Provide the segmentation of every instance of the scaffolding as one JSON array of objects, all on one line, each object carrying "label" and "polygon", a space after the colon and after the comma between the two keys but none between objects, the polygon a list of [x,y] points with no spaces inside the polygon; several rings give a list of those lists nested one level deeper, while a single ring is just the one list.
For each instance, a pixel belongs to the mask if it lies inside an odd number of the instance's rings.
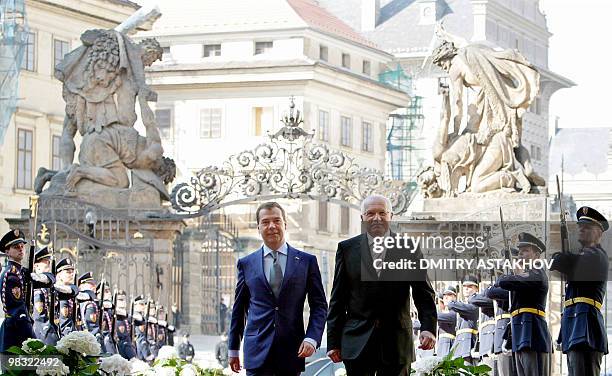
[{"label": "scaffolding", "polygon": [[386,171],[387,177],[394,180],[409,181],[416,187],[415,179],[423,163],[422,152],[419,141],[422,134],[424,119],[422,108],[422,97],[412,95],[412,78],[405,73],[398,63],[396,69],[384,72],[379,77],[379,81],[404,92],[411,96],[411,101],[409,107],[399,109],[390,115],[387,125],[387,156]]},{"label": "scaffolding", "polygon": [[0,145],[4,140],[4,136],[8,127],[13,114],[16,109],[18,98],[18,87],[19,73],[26,50],[28,39],[28,29],[26,19],[25,4],[24,0],[2,0],[0,3]]}]

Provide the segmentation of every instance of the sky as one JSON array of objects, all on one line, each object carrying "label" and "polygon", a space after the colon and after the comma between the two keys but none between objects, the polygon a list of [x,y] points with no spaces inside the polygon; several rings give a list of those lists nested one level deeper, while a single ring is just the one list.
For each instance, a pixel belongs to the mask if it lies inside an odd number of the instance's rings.
[{"label": "sky", "polygon": [[554,72],[562,75],[577,83],[575,87],[559,90],[552,96],[549,113],[552,119],[559,115],[559,127],[612,127],[612,118],[608,111],[612,106],[612,40],[612,24],[610,18],[612,11],[612,0],[541,0],[541,9],[547,17],[549,31],[553,34],[549,42],[549,68]]}]

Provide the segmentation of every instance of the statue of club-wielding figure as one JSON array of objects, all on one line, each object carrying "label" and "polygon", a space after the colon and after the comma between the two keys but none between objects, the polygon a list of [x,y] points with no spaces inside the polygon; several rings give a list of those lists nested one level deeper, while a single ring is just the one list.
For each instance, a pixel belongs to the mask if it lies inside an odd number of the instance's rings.
[{"label": "statue of club-wielding figure", "polygon": [[[454,43],[459,39],[438,28],[437,33],[444,40],[433,52],[432,61],[449,74],[450,88],[442,88],[443,102],[440,125],[433,148],[433,155],[435,163],[435,175],[429,170],[419,176],[420,186],[427,190],[428,197],[451,196],[457,195],[459,179],[465,175],[467,191],[481,193],[502,189],[513,191],[517,184],[524,193],[528,193],[533,185],[544,185],[543,179],[534,172],[526,149],[521,145],[522,117],[539,91],[539,72],[517,50],[497,51],[483,45],[471,44],[458,48]],[[479,89],[476,99],[468,105],[467,127],[463,132],[459,132],[463,117],[463,91],[465,87]],[[452,123],[453,131],[449,133],[449,127]],[[431,187],[437,187],[432,193]]]},{"label": "statue of club-wielding figure", "polygon": [[[153,39],[146,39],[136,45],[126,35],[115,30],[97,30],[85,31],[81,36],[83,45],[69,53],[56,68],[55,76],[63,83],[63,96],[66,103],[66,112],[59,154],[65,168],[59,172],[40,169],[36,184],[37,191],[41,191],[45,183],[50,180],[52,187],[55,179],[64,189],[64,193],[95,190],[101,187],[128,188],[130,184],[127,168],[131,170],[137,181],[153,186],[160,192],[162,198],[170,199],[165,187],[174,177],[175,167],[173,160],[163,157],[163,150],[154,115],[147,101],[157,101],[157,95],[145,83],[144,68],[162,57],[162,50],[158,42]],[[140,136],[133,126],[137,119],[135,103],[138,103],[146,131],[146,137]],[[74,140],[77,130],[82,137],[77,165],[73,163],[75,147]]]}]

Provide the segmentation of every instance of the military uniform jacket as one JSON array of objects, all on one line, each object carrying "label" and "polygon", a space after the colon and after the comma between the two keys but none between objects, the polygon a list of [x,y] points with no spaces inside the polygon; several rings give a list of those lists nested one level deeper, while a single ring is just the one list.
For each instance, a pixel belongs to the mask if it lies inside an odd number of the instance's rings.
[{"label": "military uniform jacket", "polygon": [[512,305],[510,311],[514,314],[511,320],[512,330],[512,348],[513,352],[524,350],[532,350],[538,352],[548,353],[552,351],[550,335],[548,329],[545,317],[536,313],[526,312],[517,314],[518,310],[527,308],[532,309],[536,309],[543,313],[545,309],[546,297],[548,290],[548,279],[544,271],[539,269],[535,269],[516,275],[505,275],[500,277],[497,282],[497,286],[512,292],[511,301]]},{"label": "military uniform jacket", "polygon": [[[32,326],[32,318],[27,310],[25,292],[25,282],[31,281],[30,274],[28,269],[13,261],[9,261],[0,275],[0,295],[5,315],[5,319],[0,328],[0,352],[3,352],[12,346],[16,345],[20,346],[25,339],[31,338],[35,338]],[[45,284],[32,281],[34,288],[38,288],[50,286],[50,284]],[[53,280],[51,274],[45,273],[50,280]]]},{"label": "military uniform jacket", "polygon": [[458,313],[456,338],[453,347],[455,357],[460,357],[467,358],[472,356],[471,351],[476,346],[478,327],[478,307],[472,304],[457,301],[453,301],[448,304],[450,310]]},{"label": "military uniform jacket", "polygon": [[[95,336],[97,336],[100,334],[100,330],[98,322],[99,316],[99,309],[94,295],[92,291],[83,291],[78,295],[79,303],[79,308],[83,325],[83,329],[91,333]],[[84,300],[83,298],[86,294],[88,296],[88,300]]]},{"label": "military uniform jacket", "polygon": [[127,317],[118,315],[116,319],[116,328],[115,330],[117,338],[117,349],[120,355],[124,358],[129,360],[137,355],[131,336],[130,337],[131,325],[129,320]]},{"label": "military uniform jacket", "polygon": [[436,355],[441,356],[445,356],[449,354],[454,342],[456,330],[457,318],[457,313],[453,312],[437,312],[438,329]]},{"label": "military uniform jacket", "polygon": [[[607,253],[598,245],[597,247],[586,247],[581,249],[578,254],[566,253],[558,253],[554,255],[551,270],[557,270],[566,275],[568,279],[566,284],[565,295],[566,302],[576,298],[586,298],[603,304],[606,290],[609,263]],[[560,341],[562,345],[562,351],[565,353],[575,347],[586,346],[596,351],[608,354],[608,345],[605,326],[601,310],[594,305],[582,302],[577,303],[566,306],[563,312],[561,323]]]},{"label": "military uniform jacket", "polygon": [[59,305],[59,313],[60,331],[62,336],[66,335],[73,331],[77,330],[72,314],[74,305],[74,300],[78,293],[78,288],[74,285],[68,285],[71,289],[71,293],[62,293],[57,290]]},{"label": "military uniform jacket", "polygon": [[141,321],[134,319],[134,329],[136,340],[136,345],[138,359],[145,360],[151,355],[151,350],[147,338],[146,334],[145,321]]},{"label": "military uniform jacket", "polygon": [[[55,345],[59,339],[56,327],[58,321],[57,316],[57,305],[54,307],[50,307],[50,298],[51,290],[48,288],[42,288],[34,290],[34,306],[33,315],[34,323],[33,327],[36,337],[48,345]],[[49,321],[51,308],[53,309],[55,314],[56,322],[52,323]],[[55,283],[54,277],[52,282]]]},{"label": "military uniform jacket", "polygon": [[193,345],[191,343],[187,342],[188,343],[181,343],[178,348],[178,353],[180,358],[184,360],[186,360],[190,356],[192,360],[195,354]]},{"label": "military uniform jacket", "polygon": [[480,311],[479,322],[479,355],[482,356],[494,354],[494,338],[496,326],[494,310],[493,300],[487,297],[485,293],[474,294],[469,300],[469,303],[479,307]]},{"label": "military uniform jacket", "polygon": [[496,324],[494,338],[493,350],[495,354],[502,353],[505,349],[503,348],[504,340],[510,340],[510,344],[512,338],[504,338],[504,335],[511,337],[510,328],[511,328],[509,308],[509,296],[510,292],[499,287],[491,286],[486,292],[487,297],[495,300],[498,305],[496,315]]}]

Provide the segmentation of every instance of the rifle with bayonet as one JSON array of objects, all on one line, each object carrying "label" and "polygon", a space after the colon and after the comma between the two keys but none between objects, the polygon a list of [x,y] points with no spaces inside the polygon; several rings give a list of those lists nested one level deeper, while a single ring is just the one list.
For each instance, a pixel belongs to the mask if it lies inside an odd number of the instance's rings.
[{"label": "rifle with bayonet", "polygon": [[115,336],[116,319],[117,315],[117,298],[118,292],[116,288],[115,288],[113,292],[112,301],[112,316],[110,319],[110,337],[112,342],[113,342],[116,348],[118,346]]},{"label": "rifle with bayonet", "polygon": [[[30,231],[31,240],[30,245],[28,257],[28,272],[33,274],[34,270],[34,264],[36,245],[36,236],[38,213],[38,196],[35,195],[30,197],[30,215],[33,220]],[[34,293],[33,282],[30,278],[26,278],[24,282],[25,282],[25,288],[26,308],[28,315],[32,315],[33,301]]]},{"label": "rifle with bayonet", "polygon": [[104,304],[105,292],[105,282],[104,278],[102,278],[100,286],[101,286],[100,299],[99,298],[98,309],[98,326],[101,336],[103,332],[102,328],[103,328]]},{"label": "rifle with bayonet", "polygon": [[143,314],[145,322],[145,340],[148,344],[149,337],[148,333],[149,325],[149,314],[152,300],[149,297],[147,304],[146,310]]},{"label": "rifle with bayonet", "polygon": [[[61,338],[61,332],[58,327],[56,321],[55,312],[56,314],[56,292],[53,284],[49,289],[50,299],[50,303],[48,309],[49,320],[50,330],[53,330],[56,334],[58,339]],[[57,275],[56,265],[56,261],[54,256],[52,252],[51,259],[51,272],[54,276]]]},{"label": "rifle with bayonet", "polygon": [[563,206],[562,196],[562,192],[560,187],[558,174],[556,177],[557,193],[559,202],[560,218],[560,223],[561,245],[561,252],[565,253],[569,252],[569,240],[568,229],[566,219],[566,215],[565,210]]},{"label": "rifle with bayonet", "polygon": [[[505,226],[503,215],[503,211],[501,207],[500,207],[499,211],[500,215],[500,219],[502,235],[503,239],[504,247],[503,255],[504,253],[504,258],[511,263],[512,259],[510,246],[509,241],[506,235]],[[505,268],[504,272],[507,274],[514,274],[512,268],[508,267],[509,268]]]},{"label": "rifle with bayonet", "polygon": [[133,340],[134,338],[134,297],[132,296],[131,295],[130,300],[131,300],[130,309],[129,321],[130,325],[130,339]]},{"label": "rifle with bayonet", "polygon": [[[80,310],[78,306],[79,306],[78,295],[80,291],[78,284],[78,270],[75,264],[74,275],[74,286],[76,287],[77,293],[74,297],[73,300],[72,313],[72,319],[74,327],[74,330],[80,330],[78,320],[78,314]],[[75,263],[76,265],[76,260]]]}]

